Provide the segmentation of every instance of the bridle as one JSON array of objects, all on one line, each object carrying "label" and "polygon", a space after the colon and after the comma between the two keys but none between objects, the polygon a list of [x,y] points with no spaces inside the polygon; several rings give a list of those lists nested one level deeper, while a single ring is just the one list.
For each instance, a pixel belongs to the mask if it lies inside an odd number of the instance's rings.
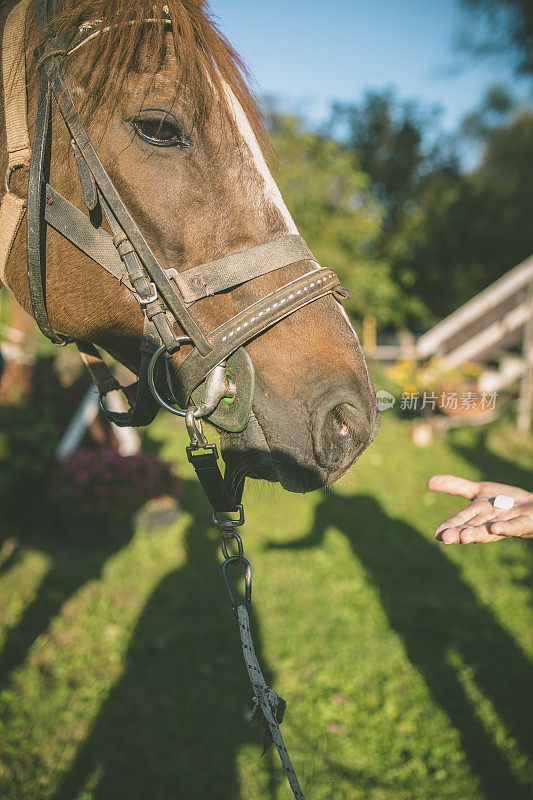
[{"label": "bridle", "polygon": [[[246,428],[252,405],[254,385],[254,366],[243,345],[283,319],[331,292],[340,302],[348,295],[333,271],[320,267],[302,237],[289,234],[181,272],[160,264],[112,182],[86,132],[74,104],[63,66],[64,57],[97,35],[89,23],[59,39],[52,31],[56,0],[38,0],[36,17],[39,40],[36,57],[41,77],[29,171],[26,211],[28,281],[32,312],[41,330],[53,343],[62,345],[73,340],[53,329],[48,318],[43,282],[46,260],[46,229],[48,224],[130,290],[144,316],[144,328],[138,381],[124,390],[130,404],[129,412],[119,413],[106,410],[103,399],[108,391],[118,388],[93,346],[79,345],[98,387],[106,416],[118,425],[145,425],[152,421],[160,406],[186,418],[192,446],[205,444],[200,419],[206,418],[221,429],[237,432]],[[225,291],[299,261],[314,261],[314,269],[253,303],[211,332],[205,333],[194,317],[193,305],[203,298]],[[71,137],[84,203],[90,215],[83,213],[50,186],[51,100],[53,96]],[[177,368],[170,383],[167,358],[187,343],[193,347]],[[23,0],[9,16],[4,35],[4,47],[12,16],[24,17],[28,0]],[[93,223],[99,212],[107,219],[113,235]],[[5,197],[10,199],[9,182],[14,166],[8,166]],[[162,18],[162,24],[171,25],[170,19]],[[220,402],[226,396],[232,402]]]},{"label": "bridle", "polygon": [[[200,423],[205,417],[220,428],[231,431],[244,430],[250,417],[254,387],[254,367],[244,345],[281,320],[330,293],[342,301],[348,294],[333,271],[320,267],[303,239],[297,235],[287,235],[181,272],[160,264],[112,182],[86,132],[74,104],[63,66],[64,57],[94,36],[87,24],[60,38],[52,33],[56,0],[38,0],[36,17],[39,40],[36,57],[40,75],[40,86],[30,161],[26,209],[28,284],[33,315],[43,334],[56,344],[63,345],[73,340],[52,328],[46,308],[44,281],[46,258],[46,229],[48,224],[125,286],[137,301],[144,318],[139,380],[124,390],[131,406],[127,413],[110,412],[105,406],[104,394],[119,387],[91,345],[79,344],[100,391],[102,407],[108,418],[119,425],[145,425],[152,421],[160,406],[185,417],[191,443],[186,450],[213,508],[215,522],[222,527],[225,557],[223,572],[229,594],[234,599],[227,578],[227,566],[246,564],[247,588],[251,586],[251,573],[235,528],[244,522],[241,500],[243,480],[237,487],[224,480],[219,469],[217,447],[208,443]],[[314,269],[266,295],[207,334],[195,319],[193,305],[202,298],[225,291],[291,264],[311,260]],[[84,201],[88,215],[74,206],[50,186],[51,101],[53,96],[71,138]],[[28,0],[23,0],[9,15],[4,34],[4,48],[25,16]],[[193,347],[177,368],[170,384],[167,358],[186,344]],[[6,176],[6,201],[14,199],[8,187],[12,171],[23,163],[10,160]],[[97,209],[107,219],[112,235],[94,224]],[[239,554],[230,557],[225,546],[228,537],[238,542]]]}]

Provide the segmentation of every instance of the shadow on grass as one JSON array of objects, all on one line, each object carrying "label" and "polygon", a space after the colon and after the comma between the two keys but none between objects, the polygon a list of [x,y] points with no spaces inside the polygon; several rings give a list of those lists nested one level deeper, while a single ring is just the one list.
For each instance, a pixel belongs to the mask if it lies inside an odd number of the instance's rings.
[{"label": "shadow on grass", "polygon": [[333,526],[345,535],[356,557],[361,561],[378,590],[391,627],[403,641],[409,659],[423,677],[435,702],[440,706],[460,734],[465,756],[473,773],[478,776],[481,791],[487,800],[533,798],[533,792],[517,779],[504,756],[483,724],[450,659],[455,654],[473,670],[477,687],[489,700],[510,734],[527,757],[533,758],[532,713],[533,666],[515,641],[463,581],[458,567],[448,559],[442,550],[400,519],[388,516],[373,497],[328,494],[317,507],[312,529],[304,538],[272,547],[298,549],[320,547],[327,529]]},{"label": "shadow on grass", "polygon": [[66,386],[62,383],[53,358],[38,358],[33,367],[26,392],[19,403],[0,407],[0,504],[2,511],[0,526],[1,557],[0,574],[6,574],[19,563],[28,548],[45,553],[53,563],[17,624],[7,631],[0,654],[0,687],[9,681],[10,676],[24,661],[36,638],[44,632],[65,603],[88,581],[98,578],[107,560],[132,538],[132,525],[128,522],[115,523],[110,521],[104,530],[80,532],[78,526],[79,520],[64,521],[51,507],[46,496],[48,475],[55,462],[54,453],[65,427],[86,391],[89,378],[84,374],[72,378]]},{"label": "shadow on grass", "polygon": [[464,431],[453,432],[448,441],[453,450],[459,454],[465,460],[481,471],[483,479],[522,487],[527,489],[531,483],[531,471],[521,467],[514,462],[495,453],[487,444],[488,432],[481,430],[475,434],[469,430],[469,440],[465,440]]},{"label": "shadow on grass", "polygon": [[[483,478],[492,481],[512,485],[531,490],[531,471],[524,468],[496,453],[488,445],[488,433],[482,429],[469,441],[464,439],[462,431],[458,431],[450,437],[450,445],[462,458],[480,471]],[[526,587],[529,592],[529,604],[533,605],[533,541],[525,542],[521,554],[527,573],[525,577],[513,579],[516,584]],[[501,556],[503,564],[514,564],[514,555],[507,556],[505,552]]]},{"label": "shadow on grass", "polygon": [[[192,516],[184,535],[185,563],[162,580],[149,599],[136,625],[126,657],[124,672],[102,707],[90,732],[56,795],[56,800],[73,800],[86,791],[92,800],[180,800],[185,797],[205,800],[238,800],[240,795],[235,756],[244,744],[260,744],[260,731],[247,725],[245,718],[252,694],[242,657],[238,632],[222,583],[215,539],[204,496],[196,480],[187,480],[184,484],[181,508]],[[269,790],[264,799],[275,796],[275,788],[285,777],[271,755],[267,755]],[[258,659],[264,664],[257,627],[252,619],[254,638]],[[267,669],[264,675],[268,683],[270,676]]]},{"label": "shadow on grass", "polygon": [[75,524],[71,539],[66,538],[68,531],[43,532],[42,524],[25,528],[24,543],[5,564],[12,568],[28,546],[45,553],[52,559],[52,565],[43,578],[33,599],[25,608],[22,616],[15,626],[7,631],[0,654],[0,688],[9,682],[10,676],[26,659],[30,649],[38,636],[46,631],[54,617],[60,612],[63,605],[89,581],[98,579],[108,559],[126,545],[131,538],[133,530],[130,522],[110,522],[109,530],[98,530],[98,536],[83,536],[82,541],[77,540],[80,534]]}]

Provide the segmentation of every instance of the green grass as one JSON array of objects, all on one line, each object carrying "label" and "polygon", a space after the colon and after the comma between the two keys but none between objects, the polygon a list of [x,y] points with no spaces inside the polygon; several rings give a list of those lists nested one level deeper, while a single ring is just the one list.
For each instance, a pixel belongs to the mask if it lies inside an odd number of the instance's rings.
[{"label": "green grass", "polygon": [[[459,501],[427,493],[424,482],[432,472],[446,471],[527,485],[533,449],[505,428],[483,436],[471,430],[458,431],[422,450],[411,443],[408,424],[386,413],[379,439],[354,470],[331,491],[298,497],[267,486],[249,486],[246,495],[245,550],[254,568],[254,630],[258,654],[270,683],[289,701],[283,733],[309,800],[499,800],[532,797],[533,775],[533,543],[512,541],[488,546],[444,547],[433,540],[435,525],[459,506]],[[0,578],[0,796],[5,800],[182,800],[280,800],[291,796],[274,754],[261,758],[260,731],[245,724],[251,693],[241,658],[238,634],[220,579],[218,545],[205,502],[184,458],[184,431],[162,414],[149,435],[165,456],[178,461],[185,480],[181,509],[175,524],[125,526],[109,538],[101,531],[92,545],[34,529],[20,529],[16,520],[3,520]]]}]

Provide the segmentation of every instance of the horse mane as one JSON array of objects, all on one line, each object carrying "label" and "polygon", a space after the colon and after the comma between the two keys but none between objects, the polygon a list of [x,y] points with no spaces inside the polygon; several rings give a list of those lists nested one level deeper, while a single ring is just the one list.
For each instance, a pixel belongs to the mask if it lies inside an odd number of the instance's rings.
[{"label": "horse mane", "polygon": [[[253,128],[264,143],[264,136],[259,107],[249,87],[250,75],[246,66],[217,25],[206,0],[167,0],[163,3],[146,0],[61,0],[54,22],[58,38],[89,23],[94,24],[88,33],[100,32],[83,45],[83,57],[75,77],[87,89],[88,105],[84,110],[87,115],[100,106],[111,110],[118,104],[125,79],[142,68],[155,74],[165,61],[169,46],[173,47],[179,74],[176,89],[176,100],[185,90],[194,103],[196,124],[203,124],[214,98],[226,98],[226,87],[230,88],[241,105]],[[33,40],[35,3],[28,19],[28,36]],[[234,122],[227,101],[218,104],[232,126]]]}]

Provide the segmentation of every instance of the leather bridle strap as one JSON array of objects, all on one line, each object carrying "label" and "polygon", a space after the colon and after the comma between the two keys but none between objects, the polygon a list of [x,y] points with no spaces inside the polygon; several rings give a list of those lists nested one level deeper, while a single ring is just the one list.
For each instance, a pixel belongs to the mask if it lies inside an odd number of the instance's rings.
[{"label": "leather bridle strap", "polygon": [[49,178],[50,156],[50,134],[51,96],[46,75],[41,72],[41,83],[36,118],[34,136],[29,169],[27,204],[26,234],[27,242],[27,262],[29,293],[33,315],[42,333],[56,344],[65,344],[70,339],[55,331],[50,324],[46,308],[44,279],[46,258],[46,225],[44,216],[45,184]]},{"label": "leather bridle strap", "polygon": [[201,450],[193,450],[190,446],[186,448],[188,459],[193,467],[205,494],[215,514],[222,513],[234,513],[239,510],[243,492],[245,480],[242,478],[236,482],[233,478],[227,479],[227,473],[223,476],[218,465],[218,451],[216,445],[210,443]]},{"label": "leather bridle strap", "polygon": [[[46,259],[46,225],[44,217],[45,185],[49,179],[50,161],[50,151],[51,93],[46,75],[41,71],[40,87],[29,169],[26,230],[27,242],[27,262],[29,293],[33,315],[42,333],[56,344],[63,344],[73,340],[55,331],[50,324],[46,308],[44,279]],[[38,28],[41,35],[48,20],[47,11],[49,7],[52,15],[55,9],[55,1],[48,4],[39,3],[37,9]]]},{"label": "leather bridle strap", "polygon": [[[152,324],[146,319],[140,349],[141,365],[139,371],[139,379],[130,385],[126,386],[120,385],[94,345],[90,343],[76,342],[79,352],[99,392],[101,407],[110,421],[120,427],[136,427],[149,425],[155,418],[160,407],[153,397],[148,381],[148,366],[154,352],[159,345],[158,339],[154,338],[155,331]],[[167,364],[160,361],[155,367],[154,379],[160,391],[172,399]],[[121,390],[126,397],[130,407],[127,412],[112,411],[106,405],[105,397],[110,391]]]},{"label": "leather bridle strap", "polygon": [[46,222],[78,248],[82,252],[87,255],[132,292],[135,290],[129,279],[128,274],[113,242],[113,238],[102,228],[91,225],[86,215],[73,205],[47,184],[45,195],[45,207],[44,212]]},{"label": "leather bridle strap", "polygon": [[315,261],[315,257],[306,243],[299,235],[285,235],[264,243],[223,257],[182,272],[176,272],[172,275],[186,304],[189,305],[203,298],[237,286],[254,278],[295,263],[306,260]]},{"label": "leather bridle strap", "polygon": [[30,148],[27,115],[26,78],[24,40],[24,31],[29,0],[22,0],[9,13],[5,25],[2,40],[2,64],[4,99],[6,141],[8,156],[8,169],[12,170],[24,166],[28,166],[30,155]]},{"label": "leather bridle strap", "polygon": [[[42,68],[47,77],[61,113],[69,131],[92,174],[101,193],[110,207],[112,213],[134,251],[141,261],[169,309],[182,329],[186,331],[200,352],[205,355],[211,350],[203,332],[178,297],[169,280],[120,197],[114,185],[108,175],[87,135],[75,108],[68,86],[65,79],[60,56],[55,54],[48,57],[42,56]],[[180,345],[176,337],[175,350]]]},{"label": "leather bridle strap", "polygon": [[27,116],[26,71],[24,37],[28,0],[22,0],[10,12],[6,20],[2,37],[2,70],[6,143],[8,159],[5,181],[5,189],[0,206],[0,282],[7,287],[6,268],[10,253],[26,209],[26,200],[9,191],[10,174],[16,169],[29,166],[30,150]]}]

